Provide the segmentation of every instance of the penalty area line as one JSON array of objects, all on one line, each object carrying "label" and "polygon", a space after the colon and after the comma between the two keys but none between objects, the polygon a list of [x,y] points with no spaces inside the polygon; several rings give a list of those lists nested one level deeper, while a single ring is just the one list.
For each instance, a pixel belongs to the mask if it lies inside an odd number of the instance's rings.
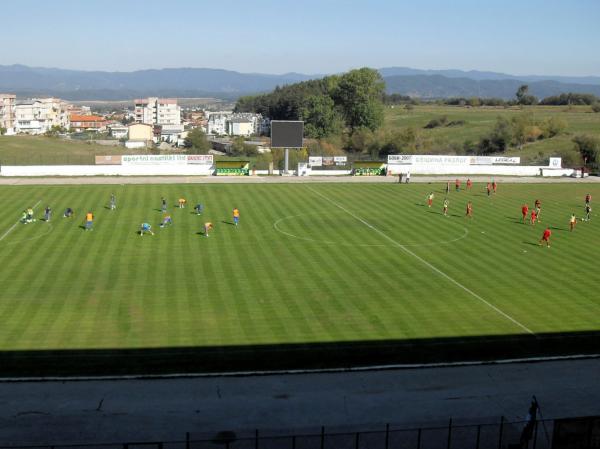
[{"label": "penalty area line", "polygon": [[[21,220],[19,219],[1,236],[0,237],[0,241],[2,241],[9,233],[13,231],[15,227],[19,224]],[[41,203],[41,200],[40,200],[31,208],[34,209]]]},{"label": "penalty area line", "polygon": [[380,235],[390,242],[395,246],[418,260],[432,270],[441,276],[466,292],[476,299],[483,303],[496,312],[531,335],[536,335],[533,331],[508,314],[453,278],[418,255],[400,243],[390,237],[382,231],[365,220],[331,199],[309,186],[308,189],[320,197],[332,204]]}]

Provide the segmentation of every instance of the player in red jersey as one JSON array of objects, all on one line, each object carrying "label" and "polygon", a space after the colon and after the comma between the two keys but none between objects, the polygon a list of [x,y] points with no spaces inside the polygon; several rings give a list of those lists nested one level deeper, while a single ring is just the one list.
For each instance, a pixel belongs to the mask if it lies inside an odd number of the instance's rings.
[{"label": "player in red jersey", "polygon": [[490,196],[492,188],[491,189],[491,185],[488,181],[486,188],[487,189],[487,193],[488,197]]},{"label": "player in red jersey", "polygon": [[546,228],[543,233],[542,237],[539,242],[540,247],[542,244],[542,242],[546,242],[546,246],[549,247],[550,247],[549,241],[552,233],[549,227],[546,227]]},{"label": "player in red jersey", "polygon": [[497,184],[494,179],[492,182],[492,186],[493,192],[495,195],[497,191]]},{"label": "player in red jersey", "polygon": [[467,184],[467,190],[470,190],[472,186],[472,180],[471,182],[470,177],[467,181],[466,186]]},{"label": "player in red jersey", "polygon": [[460,179],[456,178],[455,183],[455,188],[456,192],[459,192],[460,191],[460,187],[461,183]]},{"label": "player in red jersey", "polygon": [[537,220],[537,214],[534,208],[531,212],[530,219],[530,224],[534,226]]},{"label": "player in red jersey", "polygon": [[472,218],[472,204],[470,200],[467,204],[466,209],[466,217],[471,218]]},{"label": "player in red jersey", "polygon": [[591,203],[591,199],[592,199],[590,194],[588,192],[585,197],[585,201],[586,205],[587,205]]},{"label": "player in red jersey", "polygon": [[432,191],[427,197],[427,203],[429,208],[433,207],[432,206],[433,201],[434,197],[434,193]]},{"label": "player in red jersey", "polygon": [[522,207],[522,221],[524,224],[529,211],[529,208],[527,204],[524,204]]}]

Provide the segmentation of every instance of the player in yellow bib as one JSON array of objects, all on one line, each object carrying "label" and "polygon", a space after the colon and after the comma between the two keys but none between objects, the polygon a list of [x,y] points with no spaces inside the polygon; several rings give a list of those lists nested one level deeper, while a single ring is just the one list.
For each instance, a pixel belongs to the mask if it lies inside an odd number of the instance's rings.
[{"label": "player in yellow bib", "polygon": [[92,212],[90,210],[86,215],[86,219],[85,228],[86,232],[88,230],[93,231],[93,224],[94,216]]},{"label": "player in yellow bib", "polygon": [[240,214],[239,210],[236,208],[234,208],[233,211],[233,221],[235,226],[237,226],[239,222]]},{"label": "player in yellow bib", "polygon": [[206,222],[204,225],[204,235],[205,237],[209,237],[209,230],[210,232],[213,228],[213,224],[210,222]]}]

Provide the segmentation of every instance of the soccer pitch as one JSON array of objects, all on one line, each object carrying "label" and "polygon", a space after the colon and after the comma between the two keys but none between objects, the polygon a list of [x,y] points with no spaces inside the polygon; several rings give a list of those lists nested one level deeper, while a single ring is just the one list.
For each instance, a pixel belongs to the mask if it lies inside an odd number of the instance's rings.
[{"label": "soccer pitch", "polygon": [[[449,217],[441,215],[446,182],[431,184],[278,184],[43,186],[0,186],[0,352],[23,351],[215,347],[393,341],[594,332],[600,330],[600,296],[598,292],[597,253],[600,231],[595,220],[579,223],[573,233],[567,228],[571,212],[582,218],[586,192],[600,198],[600,188],[589,184],[539,184],[499,185],[498,194],[488,197],[482,184],[475,184],[471,191],[449,192]],[[520,223],[520,207],[526,201],[531,208],[538,197],[542,202],[541,223],[534,226]],[[166,197],[174,226],[161,228],[161,197]],[[17,223],[23,209],[35,205],[35,224]],[[552,226],[551,248],[537,246],[545,225]],[[95,213],[94,231],[84,231],[82,227],[86,211]],[[156,235],[138,235],[141,222],[150,222]],[[208,239],[202,235],[202,225],[209,220],[215,226]],[[233,226],[231,212],[234,207],[241,209],[240,225]],[[46,204],[54,210],[49,223],[41,220]],[[117,196],[117,210],[108,210],[111,192]],[[426,195],[433,190],[435,197],[432,209],[426,207]],[[472,200],[474,218],[465,218],[465,207]],[[67,206],[75,210],[75,218],[61,218]],[[174,207],[181,196],[188,200],[185,210]],[[198,201],[205,206],[200,217],[192,209]]]}]

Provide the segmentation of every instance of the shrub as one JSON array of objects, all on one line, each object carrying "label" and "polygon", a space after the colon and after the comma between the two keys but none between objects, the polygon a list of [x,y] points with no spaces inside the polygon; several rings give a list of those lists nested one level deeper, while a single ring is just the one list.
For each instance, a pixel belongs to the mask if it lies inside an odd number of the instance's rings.
[{"label": "shrub", "polygon": [[589,163],[595,164],[597,161],[597,156],[600,149],[600,140],[595,137],[587,135],[578,135],[573,138],[573,141],[578,151],[584,160],[585,160]]},{"label": "shrub", "polygon": [[441,117],[430,120],[424,127],[426,129],[432,129],[438,127],[444,126],[447,122],[447,116],[441,116]]}]

